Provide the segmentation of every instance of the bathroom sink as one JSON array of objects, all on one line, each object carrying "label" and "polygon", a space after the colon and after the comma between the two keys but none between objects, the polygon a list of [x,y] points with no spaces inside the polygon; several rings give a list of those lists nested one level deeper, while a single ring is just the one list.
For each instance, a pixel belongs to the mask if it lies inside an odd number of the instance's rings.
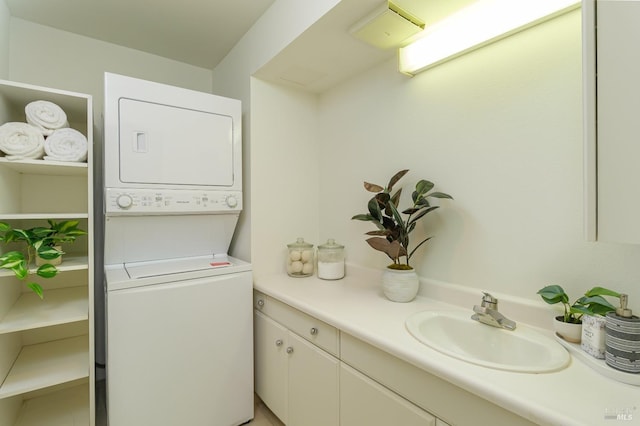
[{"label": "bathroom sink", "polygon": [[475,364],[491,368],[516,372],[539,373],[556,371],[564,368],[570,363],[570,355],[557,341],[521,324],[513,331],[490,326],[471,319],[471,313],[451,311],[422,311],[410,315],[406,321],[406,327],[410,334],[424,344],[444,354]]}]

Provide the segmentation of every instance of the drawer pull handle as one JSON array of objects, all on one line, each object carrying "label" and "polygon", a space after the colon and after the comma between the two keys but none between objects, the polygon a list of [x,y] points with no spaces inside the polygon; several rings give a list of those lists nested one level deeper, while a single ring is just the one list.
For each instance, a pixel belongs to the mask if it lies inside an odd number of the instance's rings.
[{"label": "drawer pull handle", "polygon": [[275,345],[279,347],[283,345],[283,340],[281,339],[279,339],[275,341]]},{"label": "drawer pull handle", "polygon": [[259,307],[263,307],[265,303],[263,299],[259,299],[257,302],[257,304]]},{"label": "drawer pull handle", "polygon": [[294,351],[293,347],[287,347],[286,350],[287,354],[292,354]]},{"label": "drawer pull handle", "polygon": [[316,327],[312,327],[310,330],[310,334],[313,335],[317,335],[318,333],[318,329]]}]

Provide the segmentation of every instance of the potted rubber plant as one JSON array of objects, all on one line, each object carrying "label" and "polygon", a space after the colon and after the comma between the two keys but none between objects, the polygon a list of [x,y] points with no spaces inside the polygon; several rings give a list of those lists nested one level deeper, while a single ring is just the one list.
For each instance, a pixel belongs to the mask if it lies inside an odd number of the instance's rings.
[{"label": "potted rubber plant", "polygon": [[417,223],[429,213],[439,208],[439,205],[431,205],[429,198],[454,199],[450,195],[442,192],[433,191],[434,183],[424,179],[417,182],[411,196],[413,204],[404,210],[400,209],[399,204],[402,192],[402,187],[394,191],[394,187],[410,170],[401,170],[393,175],[385,187],[364,181],[364,187],[367,191],[375,194],[367,203],[368,213],[353,215],[352,220],[367,221],[373,223],[376,229],[365,234],[371,236],[366,241],[373,249],[384,253],[393,261],[383,272],[383,291],[390,300],[401,302],[413,300],[418,290],[418,277],[410,263],[411,258],[420,247],[433,237],[425,237],[411,248],[411,234],[415,229]]},{"label": "potted rubber plant", "polygon": [[[79,236],[88,234],[79,228],[79,222],[75,220],[68,220],[57,222],[48,219],[48,227],[40,226],[24,229],[18,229],[5,222],[0,222],[0,240],[6,244],[13,243],[24,243],[26,247],[22,250],[14,250],[3,253],[0,257],[0,268],[11,270],[18,279],[26,282],[27,287],[43,298],[42,286],[31,279],[34,274],[42,278],[51,278],[57,275],[58,270],[55,265],[60,263],[61,257],[64,253],[60,244],[73,242]],[[29,269],[33,262],[38,267],[34,270]]]},{"label": "potted rubber plant", "polygon": [[581,341],[582,329],[582,319],[583,315],[604,315],[608,312],[615,311],[615,307],[602,296],[606,296],[619,297],[619,292],[602,287],[594,287],[572,303],[565,291],[560,285],[548,285],[537,292],[545,302],[551,305],[561,303],[564,311],[563,314],[555,317],[554,328],[557,334],[562,338],[573,343],[578,343]]}]

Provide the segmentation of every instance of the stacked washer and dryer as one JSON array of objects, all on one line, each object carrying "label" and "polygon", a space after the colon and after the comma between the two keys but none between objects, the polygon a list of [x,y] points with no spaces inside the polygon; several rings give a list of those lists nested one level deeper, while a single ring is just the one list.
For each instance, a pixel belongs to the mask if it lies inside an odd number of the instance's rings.
[{"label": "stacked washer and dryer", "polygon": [[233,426],[253,419],[252,288],[251,265],[227,254],[242,206],[241,153],[241,106],[240,101],[152,82],[105,73],[104,145],[104,250],[106,305],[106,339],[107,409],[110,426],[206,426]]}]

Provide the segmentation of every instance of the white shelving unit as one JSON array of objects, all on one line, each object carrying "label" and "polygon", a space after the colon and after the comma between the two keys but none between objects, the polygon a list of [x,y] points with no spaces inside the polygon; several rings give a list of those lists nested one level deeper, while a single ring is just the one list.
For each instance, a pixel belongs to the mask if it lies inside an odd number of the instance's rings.
[{"label": "white shelving unit", "polygon": [[[40,160],[10,161],[0,155],[0,221],[27,228],[45,223],[47,219],[60,220],[71,219],[80,220],[81,228],[89,231],[89,235],[63,247],[65,254],[57,276],[51,279],[33,278],[45,288],[43,301],[9,271],[0,269],[0,424],[10,426],[57,425],[95,425],[95,401],[93,297],[93,241],[92,98],[88,95],[0,80],[0,124],[13,121],[25,122],[24,107],[31,101],[46,100],[56,103],[66,112],[70,126],[88,136],[89,150],[87,163],[75,163]],[[0,243],[0,253],[19,248]]]}]

